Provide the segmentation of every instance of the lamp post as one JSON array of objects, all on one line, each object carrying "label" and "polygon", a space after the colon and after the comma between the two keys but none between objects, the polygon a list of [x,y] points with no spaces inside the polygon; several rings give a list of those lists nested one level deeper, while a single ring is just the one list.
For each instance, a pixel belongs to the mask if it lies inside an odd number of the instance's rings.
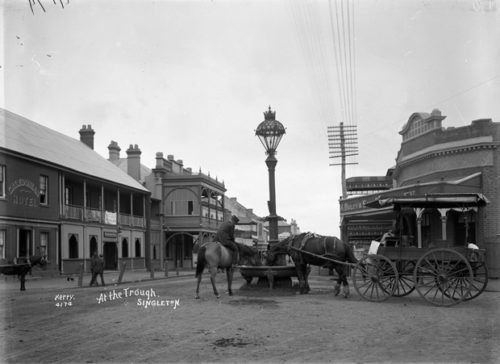
[{"label": "lamp post", "polygon": [[[269,221],[269,244],[271,245],[278,242],[278,223],[279,217],[276,213],[275,175],[275,168],[277,163],[276,154],[276,150],[280,142],[282,137],[285,133],[285,129],[281,122],[275,119],[276,112],[271,111],[270,105],[268,111],[264,113],[265,120],[259,124],[255,132],[259,138],[265,149],[268,156],[266,160],[266,164],[268,168],[269,176],[269,200],[268,202],[269,216],[265,219]],[[278,264],[284,265],[285,257],[278,257]]]}]

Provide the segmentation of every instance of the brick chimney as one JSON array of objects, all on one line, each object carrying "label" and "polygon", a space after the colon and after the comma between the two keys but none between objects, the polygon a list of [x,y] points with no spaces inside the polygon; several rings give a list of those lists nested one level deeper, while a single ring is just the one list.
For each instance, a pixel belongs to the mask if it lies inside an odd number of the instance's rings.
[{"label": "brick chimney", "polygon": [[109,152],[109,156],[108,160],[116,164],[117,161],[119,161],[121,148],[119,147],[117,142],[112,140],[110,143],[110,145],[108,147]]},{"label": "brick chimney", "polygon": [[141,165],[140,161],[141,151],[136,143],[136,145],[134,145],[130,144],[129,149],[126,151],[127,155],[127,173],[132,177],[138,181],[140,180],[140,169]]},{"label": "brick chimney", "polygon": [[88,125],[83,125],[79,132],[80,134],[80,141],[82,142],[92,149],[94,149],[94,136],[95,132],[92,128],[90,124]]},{"label": "brick chimney", "polygon": [[156,155],[156,168],[162,168],[164,167],[163,158],[163,153],[161,152],[157,152]]}]

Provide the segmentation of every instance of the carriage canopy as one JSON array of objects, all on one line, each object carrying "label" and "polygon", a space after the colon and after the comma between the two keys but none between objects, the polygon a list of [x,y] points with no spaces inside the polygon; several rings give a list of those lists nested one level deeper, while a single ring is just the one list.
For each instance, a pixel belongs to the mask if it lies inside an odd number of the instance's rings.
[{"label": "carriage canopy", "polygon": [[[466,245],[472,238],[475,242],[475,221],[466,215],[477,211],[478,207],[486,205],[489,201],[482,193],[434,193],[430,194],[379,198],[365,204],[366,207],[377,208],[384,208],[393,206],[393,210],[397,212],[396,223],[399,235],[397,240],[401,240],[403,245],[426,247],[432,244],[445,246],[454,245]],[[431,214],[428,219],[423,219],[424,211],[434,211],[434,218]],[[441,235],[437,229],[432,227],[436,222],[441,225]],[[457,216],[457,213],[463,216]]]},{"label": "carriage canopy", "polygon": [[382,208],[392,206],[422,208],[430,207],[437,208],[469,207],[477,207],[486,205],[489,201],[483,194],[477,193],[465,193],[459,194],[456,193],[452,194],[427,194],[420,196],[407,196],[384,198],[380,198],[365,204],[366,207],[377,208]]}]

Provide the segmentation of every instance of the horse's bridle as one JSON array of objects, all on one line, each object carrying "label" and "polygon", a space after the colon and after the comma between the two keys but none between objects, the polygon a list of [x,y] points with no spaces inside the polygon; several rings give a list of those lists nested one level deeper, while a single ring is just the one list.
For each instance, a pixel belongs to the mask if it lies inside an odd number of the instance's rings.
[{"label": "horse's bridle", "polygon": [[[267,254],[267,258],[270,254],[271,255],[274,257],[279,254],[282,249],[284,254],[285,253],[289,254],[291,249],[290,248],[295,240],[295,237],[296,239],[297,235],[292,235],[288,238],[289,240],[289,241],[287,245],[283,247],[281,246],[280,246],[273,251],[269,251]],[[273,261],[275,260],[274,258]]]}]

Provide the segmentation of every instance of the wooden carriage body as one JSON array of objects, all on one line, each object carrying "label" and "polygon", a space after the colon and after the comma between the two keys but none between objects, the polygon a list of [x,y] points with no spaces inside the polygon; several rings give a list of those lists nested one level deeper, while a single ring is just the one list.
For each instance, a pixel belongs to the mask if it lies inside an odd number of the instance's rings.
[{"label": "wooden carriage body", "polygon": [[[370,250],[355,268],[352,277],[355,288],[362,297],[371,301],[383,301],[392,296],[405,296],[416,290],[426,301],[439,306],[449,306],[477,297],[485,290],[488,280],[488,274],[486,264],[486,251],[468,242],[468,237],[458,239],[461,243],[448,239],[446,235],[446,212],[450,210],[468,212],[482,206],[488,202],[482,194],[433,194],[422,196],[401,197],[376,200],[366,205],[369,207],[380,208],[392,205],[396,217],[401,219],[400,212],[410,208],[415,211],[417,236],[409,238],[408,229],[400,229],[383,243],[373,242]],[[426,209],[437,209],[442,215],[442,238],[431,242],[424,247],[421,231],[421,216]],[[396,226],[401,227],[400,221],[396,221]],[[467,236],[468,229],[464,229]]]}]

